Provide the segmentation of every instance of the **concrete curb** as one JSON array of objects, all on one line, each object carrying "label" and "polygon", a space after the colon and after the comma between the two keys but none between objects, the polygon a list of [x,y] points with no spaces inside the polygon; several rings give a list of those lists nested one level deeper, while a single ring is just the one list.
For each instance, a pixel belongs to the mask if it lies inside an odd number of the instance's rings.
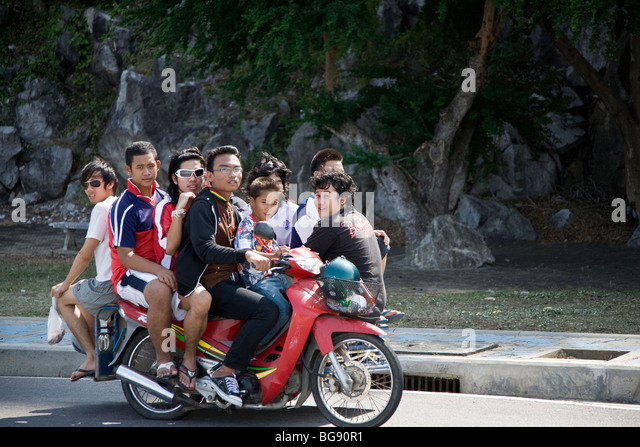
[{"label": "concrete curb", "polygon": [[[397,352],[406,377],[452,380],[459,382],[458,392],[472,394],[635,404],[640,404],[640,336],[613,334],[574,334],[539,332],[451,330],[403,328],[391,327],[388,336],[388,344]],[[84,360],[84,356],[72,349],[69,332],[59,344],[49,346],[46,342],[46,319],[0,317],[0,376],[15,376],[68,377]],[[553,358],[562,351],[577,353],[578,358]],[[598,360],[600,354],[615,358]]]}]

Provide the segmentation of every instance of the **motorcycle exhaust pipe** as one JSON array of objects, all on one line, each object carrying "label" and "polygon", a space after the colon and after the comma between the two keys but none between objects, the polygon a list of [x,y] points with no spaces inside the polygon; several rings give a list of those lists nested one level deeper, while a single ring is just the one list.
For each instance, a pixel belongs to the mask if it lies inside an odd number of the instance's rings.
[{"label": "motorcycle exhaust pipe", "polygon": [[195,406],[195,402],[182,396],[174,394],[172,391],[162,386],[152,379],[145,375],[127,366],[121,365],[115,370],[115,375],[117,379],[144,389],[153,395],[170,403],[177,405]]}]

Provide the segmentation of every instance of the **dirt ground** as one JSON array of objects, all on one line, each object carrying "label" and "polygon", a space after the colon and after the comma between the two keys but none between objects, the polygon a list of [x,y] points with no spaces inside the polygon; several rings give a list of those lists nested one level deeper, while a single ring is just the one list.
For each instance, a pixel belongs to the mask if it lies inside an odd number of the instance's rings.
[{"label": "dirt ground", "polygon": [[[521,210],[529,217],[542,238],[538,241],[489,244],[496,262],[477,269],[429,271],[415,269],[405,255],[405,248],[397,243],[402,238],[391,230],[392,247],[385,274],[385,281],[389,291],[412,294],[438,290],[496,290],[512,288],[527,290],[588,287],[616,290],[640,290],[640,248],[630,248],[625,245],[634,229],[627,224],[612,224],[610,220],[597,218],[601,213],[580,218],[591,225],[574,225],[572,229],[555,230],[543,227],[546,220],[536,218],[535,214],[548,215],[550,211],[539,206]],[[36,256],[60,256],[64,238],[63,231],[49,226],[47,222],[60,219],[54,214],[58,208],[49,204],[49,215],[44,212],[24,223],[13,223],[8,212],[0,213],[0,257],[4,254],[22,254]],[[77,232],[76,240],[79,245],[83,242],[84,234]]]}]

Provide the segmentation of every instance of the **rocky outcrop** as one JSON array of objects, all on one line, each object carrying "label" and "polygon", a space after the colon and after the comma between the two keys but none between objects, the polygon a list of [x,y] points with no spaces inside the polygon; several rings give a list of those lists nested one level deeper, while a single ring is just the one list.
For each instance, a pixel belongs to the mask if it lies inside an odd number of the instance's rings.
[{"label": "rocky outcrop", "polygon": [[450,214],[434,217],[430,223],[425,236],[414,251],[415,255],[411,262],[416,267],[430,270],[447,269],[477,268],[487,263],[491,263],[495,260],[481,233],[467,225],[454,219]]},{"label": "rocky outcrop", "polygon": [[527,219],[514,208],[499,202],[490,200],[484,200],[468,195],[464,195],[461,199],[456,215],[459,221],[479,231],[483,236],[489,240],[535,240],[539,237],[528,219]]}]

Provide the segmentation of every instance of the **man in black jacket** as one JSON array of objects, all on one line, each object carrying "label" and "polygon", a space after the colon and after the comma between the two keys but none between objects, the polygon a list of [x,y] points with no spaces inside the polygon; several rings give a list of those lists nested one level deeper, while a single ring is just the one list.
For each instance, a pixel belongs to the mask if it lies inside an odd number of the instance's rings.
[{"label": "man in black jacket", "polygon": [[242,170],[239,151],[234,146],[223,146],[210,150],[207,157],[206,175],[211,187],[204,188],[192,203],[185,222],[182,241],[176,263],[176,273],[178,284],[178,292],[182,298],[181,306],[187,310],[187,316],[184,321],[185,339],[185,353],[182,365],[180,381],[184,384],[192,382],[195,376],[195,354],[198,341],[206,328],[209,306],[213,314],[229,318],[245,320],[221,366],[211,374],[211,386],[221,398],[237,406],[242,405],[235,373],[245,370],[260,340],[276,322],[279,309],[268,299],[244,287],[237,274],[237,263],[252,262],[258,270],[265,271],[270,267],[270,259],[257,252],[234,249],[233,244],[239,220],[238,209],[232,204],[233,194],[241,184]]},{"label": "man in black jacket", "polygon": [[382,261],[375,232],[368,219],[353,207],[353,196],[356,190],[355,184],[350,176],[340,171],[332,171],[319,174],[311,179],[311,186],[315,193],[315,205],[321,220],[317,223],[304,245],[317,253],[324,262],[328,262],[342,255],[357,267],[362,280],[369,285],[371,290],[376,296],[376,302],[375,311],[367,317],[375,321],[385,307],[386,301],[386,291],[384,286]]}]

